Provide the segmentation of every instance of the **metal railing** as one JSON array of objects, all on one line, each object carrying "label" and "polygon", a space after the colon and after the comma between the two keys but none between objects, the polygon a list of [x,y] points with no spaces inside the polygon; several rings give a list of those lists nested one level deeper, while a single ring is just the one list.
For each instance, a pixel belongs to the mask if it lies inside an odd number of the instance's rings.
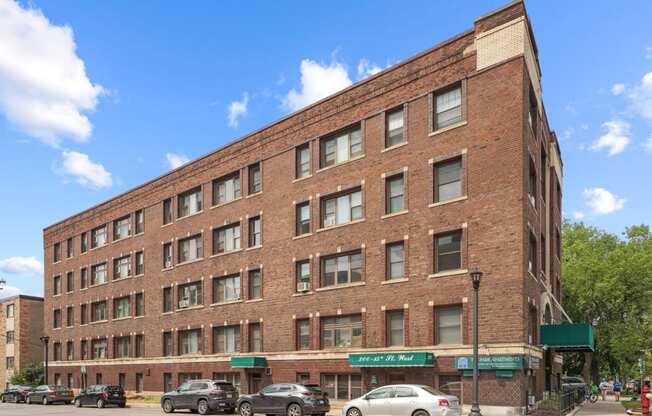
[{"label": "metal railing", "polygon": [[538,403],[535,413],[538,416],[558,416],[556,415],[562,416],[568,414],[585,400],[586,393],[586,389],[581,387],[575,387],[571,388],[565,388],[559,392],[554,391],[548,392],[544,395],[544,399]]}]

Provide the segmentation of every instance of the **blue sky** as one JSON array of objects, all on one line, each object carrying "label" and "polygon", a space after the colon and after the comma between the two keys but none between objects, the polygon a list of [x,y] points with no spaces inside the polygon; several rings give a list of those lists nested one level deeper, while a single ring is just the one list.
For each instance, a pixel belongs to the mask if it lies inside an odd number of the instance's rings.
[{"label": "blue sky", "polygon": [[[183,4],[153,1],[82,2],[67,0],[33,0],[29,2],[0,1],[0,82],[0,177],[3,189],[0,215],[0,273],[8,282],[4,295],[17,292],[42,295],[42,228],[168,171],[170,167],[202,155],[304,105],[472,27],[475,18],[505,3],[501,1],[418,1],[400,3],[386,1],[272,2],[201,1]],[[629,225],[651,222],[652,104],[652,1],[630,1],[625,8],[613,1],[582,1],[566,2],[528,1],[527,6],[539,49],[545,102],[550,124],[559,135],[565,166],[564,215],[617,233]]]}]

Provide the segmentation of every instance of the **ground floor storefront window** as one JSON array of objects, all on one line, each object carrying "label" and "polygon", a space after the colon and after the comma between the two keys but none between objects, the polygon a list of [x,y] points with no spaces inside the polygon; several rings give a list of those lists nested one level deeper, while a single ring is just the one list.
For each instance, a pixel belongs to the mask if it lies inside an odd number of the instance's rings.
[{"label": "ground floor storefront window", "polygon": [[201,379],[202,377],[201,373],[191,372],[189,373],[179,373],[178,377],[179,383],[179,385],[181,385],[188,381]]},{"label": "ground floor storefront window", "polygon": [[438,375],[437,389],[443,393],[456,396],[462,400],[463,396],[463,388],[462,379],[461,375],[457,374],[458,375]]},{"label": "ground floor storefront window", "polygon": [[357,374],[321,374],[321,387],[324,392],[328,393],[329,398],[336,400],[349,400],[362,396],[362,388],[361,375]]}]

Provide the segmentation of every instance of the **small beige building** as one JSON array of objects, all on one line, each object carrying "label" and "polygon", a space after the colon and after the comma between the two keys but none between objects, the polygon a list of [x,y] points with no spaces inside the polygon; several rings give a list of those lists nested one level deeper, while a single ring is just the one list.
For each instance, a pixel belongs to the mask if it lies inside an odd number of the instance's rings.
[{"label": "small beige building", "polygon": [[9,383],[10,378],[15,372],[32,363],[42,362],[43,357],[40,339],[43,333],[43,298],[24,295],[18,295],[0,300],[0,388],[4,389]]}]

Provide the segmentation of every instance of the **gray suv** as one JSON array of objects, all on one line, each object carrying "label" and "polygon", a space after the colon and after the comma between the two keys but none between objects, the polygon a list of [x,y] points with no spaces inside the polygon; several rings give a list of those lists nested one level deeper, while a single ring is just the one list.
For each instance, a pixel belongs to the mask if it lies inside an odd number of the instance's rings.
[{"label": "gray suv", "polygon": [[235,409],[238,398],[238,393],[231,383],[223,381],[216,381],[208,379],[201,380],[191,380],[184,383],[175,390],[164,394],[161,399],[161,407],[165,413],[171,413],[176,410],[187,409],[198,413],[204,415],[214,411],[222,411],[228,413],[232,413]]},{"label": "gray suv", "polygon": [[274,384],[264,387],[258,394],[244,395],[238,400],[238,408],[240,416],[252,416],[255,414],[262,413],[268,415],[299,416],[313,415],[324,416],[330,411],[330,405],[327,396],[317,385],[307,384],[305,385],[284,383],[282,384]]}]

